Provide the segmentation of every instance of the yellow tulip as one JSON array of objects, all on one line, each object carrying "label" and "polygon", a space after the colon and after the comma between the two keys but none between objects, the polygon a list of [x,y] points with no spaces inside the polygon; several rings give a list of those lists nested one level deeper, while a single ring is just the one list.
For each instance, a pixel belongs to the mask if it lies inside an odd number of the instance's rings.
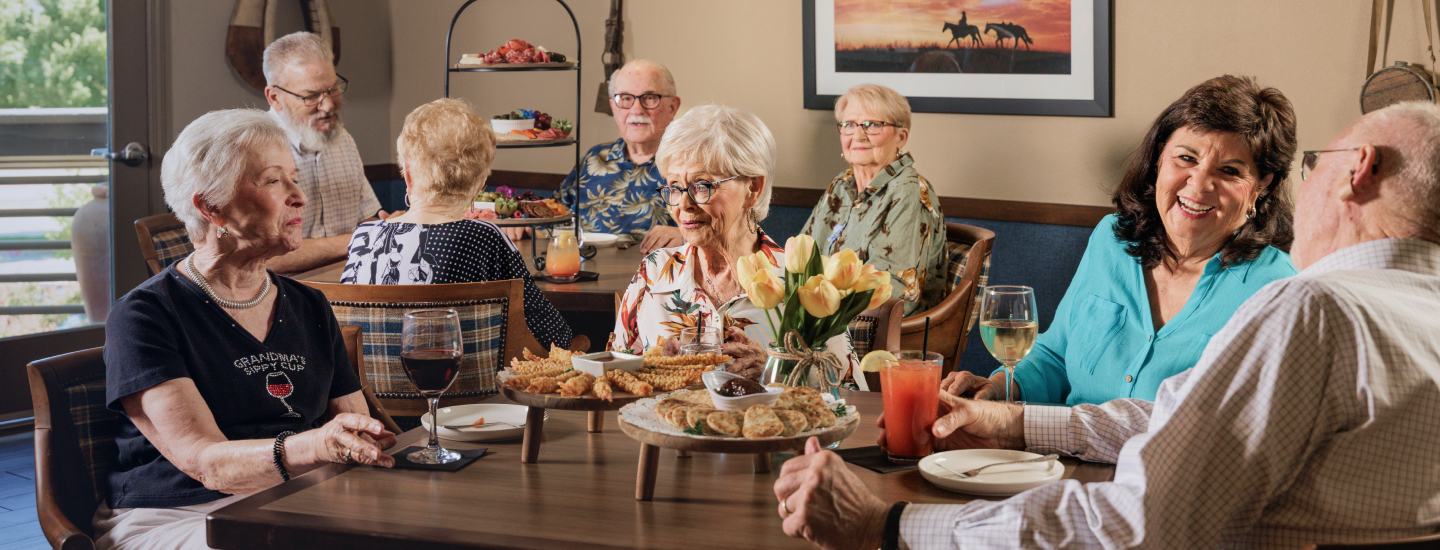
[{"label": "yellow tulip", "polygon": [[736,262],[736,268],[737,280],[744,284],[745,281],[749,281],[756,272],[764,270],[769,265],[767,260],[763,257],[763,253],[755,253],[757,254],[742,256]]},{"label": "yellow tulip", "polygon": [[875,288],[870,301],[866,308],[867,309],[873,309],[880,306],[885,301],[890,298],[893,291],[892,285],[887,282]]},{"label": "yellow tulip", "polygon": [[875,270],[872,266],[866,265],[865,270],[851,289],[856,292],[860,292],[877,288],[883,284],[889,283],[891,279],[889,273],[882,271]]},{"label": "yellow tulip", "polygon": [[824,276],[814,275],[798,291],[800,304],[813,316],[819,318],[827,317],[835,313],[839,308],[841,297],[839,290],[828,280]]},{"label": "yellow tulip", "polygon": [[763,310],[771,310],[780,304],[784,297],[785,293],[784,283],[768,270],[761,270],[753,274],[751,278],[742,283],[752,303],[757,307]]},{"label": "yellow tulip", "polygon": [[839,253],[824,259],[824,268],[825,276],[838,290],[851,290],[862,273],[864,265],[852,249],[842,249]]},{"label": "yellow tulip", "polygon": [[811,237],[803,234],[788,239],[785,246],[786,262],[786,270],[792,273],[800,274],[805,272],[805,268],[815,249],[815,240]]}]

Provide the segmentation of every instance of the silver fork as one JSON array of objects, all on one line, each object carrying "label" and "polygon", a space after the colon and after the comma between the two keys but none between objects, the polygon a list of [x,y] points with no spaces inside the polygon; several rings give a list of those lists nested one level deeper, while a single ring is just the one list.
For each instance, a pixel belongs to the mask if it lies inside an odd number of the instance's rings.
[{"label": "silver fork", "polygon": [[961,478],[968,478],[977,476],[983,470],[996,466],[1015,464],[1042,462],[1049,462],[1059,459],[1058,454],[1051,454],[1040,457],[1022,460],[994,463],[964,472],[958,472],[944,465],[943,461],[935,463],[950,472]]},{"label": "silver fork", "polygon": [[461,429],[487,427],[494,425],[503,425],[517,428],[519,427],[523,427],[523,424],[517,424],[506,422],[494,421],[496,422],[488,422],[481,424],[468,424],[446,425],[441,425],[442,428],[453,429]]}]

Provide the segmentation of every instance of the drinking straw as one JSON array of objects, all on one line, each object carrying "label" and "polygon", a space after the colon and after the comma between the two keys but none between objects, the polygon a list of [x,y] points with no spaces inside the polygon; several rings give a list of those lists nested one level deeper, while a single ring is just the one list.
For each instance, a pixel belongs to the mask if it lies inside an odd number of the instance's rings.
[{"label": "drinking straw", "polygon": [[924,333],[922,343],[922,361],[928,354],[928,339],[930,327],[930,319],[928,316],[925,318],[925,322]]}]

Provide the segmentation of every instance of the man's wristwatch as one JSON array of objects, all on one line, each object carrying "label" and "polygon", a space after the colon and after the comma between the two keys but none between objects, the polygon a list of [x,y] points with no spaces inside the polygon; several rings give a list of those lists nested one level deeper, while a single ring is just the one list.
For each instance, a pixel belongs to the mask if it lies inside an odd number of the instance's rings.
[{"label": "man's wristwatch", "polygon": [[900,521],[904,509],[909,503],[904,501],[900,501],[893,504],[888,513],[882,538],[881,550],[900,550]]}]

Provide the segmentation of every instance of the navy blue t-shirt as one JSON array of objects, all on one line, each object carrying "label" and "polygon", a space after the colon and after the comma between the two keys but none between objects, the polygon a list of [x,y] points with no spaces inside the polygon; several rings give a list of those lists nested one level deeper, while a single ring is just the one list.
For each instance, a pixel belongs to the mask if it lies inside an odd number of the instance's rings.
[{"label": "navy blue t-shirt", "polygon": [[[216,304],[193,282],[178,271],[179,261],[118,300],[107,318],[104,357],[107,379],[106,406],[123,414],[121,399],[176,378],[192,379],[222,432],[229,440],[270,439],[283,431],[302,431],[322,425],[330,401],[361,390],[357,374],[350,368],[337,321],[321,292],[270,272],[277,298],[272,326],[264,342],[259,341]],[[176,468],[126,418],[116,439],[119,448],[118,465],[108,478],[110,508],[162,508],[194,505],[225,498],[226,494],[209,489]]]}]

